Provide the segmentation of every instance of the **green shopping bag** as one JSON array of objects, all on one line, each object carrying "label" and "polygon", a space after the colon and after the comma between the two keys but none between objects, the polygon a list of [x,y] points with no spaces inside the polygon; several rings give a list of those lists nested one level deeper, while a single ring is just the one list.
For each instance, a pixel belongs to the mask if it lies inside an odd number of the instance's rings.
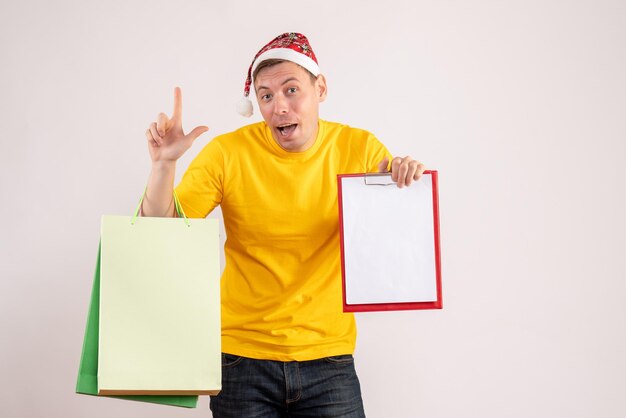
[{"label": "green shopping bag", "polygon": [[100,244],[76,388],[77,393],[111,397],[192,408],[197,406],[198,394],[217,394],[221,388],[221,335],[219,279],[219,241],[217,220],[187,219],[175,194],[176,211],[184,219],[137,217],[142,198],[133,217],[103,217]]},{"label": "green shopping bag", "polygon": [[[99,247],[92,291],[87,320],[79,369],[76,387],[76,393],[90,395],[98,395],[97,375],[98,365],[99,316],[100,272],[100,247]],[[198,396],[136,395],[129,395],[125,396],[111,396],[116,398],[191,408],[196,408],[198,399]]]}]

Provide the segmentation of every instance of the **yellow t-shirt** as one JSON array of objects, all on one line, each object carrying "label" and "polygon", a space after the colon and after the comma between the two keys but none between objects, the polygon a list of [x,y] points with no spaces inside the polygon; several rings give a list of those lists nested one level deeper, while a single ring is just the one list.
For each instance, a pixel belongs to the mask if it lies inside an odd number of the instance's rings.
[{"label": "yellow t-shirt", "polygon": [[375,172],[379,164],[390,153],[371,133],[335,123],[320,120],[318,135],[313,146],[305,152],[286,152],[276,143],[267,125],[263,122],[246,126],[234,132],[216,137],[194,159],[176,190],[186,214],[191,217],[204,218],[216,205],[221,205],[226,232],[225,254],[226,264],[221,280],[222,304],[222,352],[260,359],[284,361],[302,361],[354,352],[356,329],[353,315],[342,311],[342,300],[338,219],[337,174]]}]

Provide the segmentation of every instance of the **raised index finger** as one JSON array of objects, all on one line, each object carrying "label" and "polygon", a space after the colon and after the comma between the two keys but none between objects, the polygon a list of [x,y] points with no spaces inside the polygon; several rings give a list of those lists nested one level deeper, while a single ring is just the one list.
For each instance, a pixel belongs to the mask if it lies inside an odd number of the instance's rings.
[{"label": "raised index finger", "polygon": [[175,120],[178,122],[180,122],[182,118],[182,93],[180,87],[175,87],[174,94],[174,108],[171,119]]}]

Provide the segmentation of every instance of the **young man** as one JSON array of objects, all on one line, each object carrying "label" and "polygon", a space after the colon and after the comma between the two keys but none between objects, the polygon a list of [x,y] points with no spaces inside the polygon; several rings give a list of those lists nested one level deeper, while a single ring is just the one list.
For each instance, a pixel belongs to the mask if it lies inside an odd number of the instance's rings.
[{"label": "young man", "polygon": [[[422,175],[425,167],[409,157],[392,159],[385,147],[369,132],[319,119],[319,104],[326,99],[327,85],[308,40],[301,34],[287,33],[277,37],[258,52],[249,70],[244,92],[246,98],[253,87],[264,121],[215,138],[202,150],[189,167],[176,191],[188,217],[205,217],[216,205],[221,205],[227,237],[225,248],[226,263],[222,279],[222,321],[223,389],[210,401],[214,417],[269,417],[290,416],[363,417],[364,413],[359,384],[352,358],[356,337],[354,316],[342,312],[336,174],[384,171],[390,170],[399,187],[408,186]],[[146,216],[174,216],[172,197],[176,161],[208,127],[200,126],[185,135],[182,129],[182,102],[180,89],[176,88],[172,118],[161,113],[146,132],[153,164],[142,209]],[[251,103],[243,103],[242,114],[251,115]]]}]

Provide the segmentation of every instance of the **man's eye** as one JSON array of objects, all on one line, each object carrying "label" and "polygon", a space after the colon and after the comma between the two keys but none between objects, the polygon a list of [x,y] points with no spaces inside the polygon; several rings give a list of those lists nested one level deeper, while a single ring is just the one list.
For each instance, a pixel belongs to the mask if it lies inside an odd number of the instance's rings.
[{"label": "man's eye", "polygon": [[297,89],[296,87],[292,87],[288,89],[288,92],[292,94],[295,93],[296,93]]},{"label": "man's eye", "polygon": [[264,101],[267,101],[271,99],[271,95],[269,94],[265,94],[267,95],[264,95],[260,98]]}]

